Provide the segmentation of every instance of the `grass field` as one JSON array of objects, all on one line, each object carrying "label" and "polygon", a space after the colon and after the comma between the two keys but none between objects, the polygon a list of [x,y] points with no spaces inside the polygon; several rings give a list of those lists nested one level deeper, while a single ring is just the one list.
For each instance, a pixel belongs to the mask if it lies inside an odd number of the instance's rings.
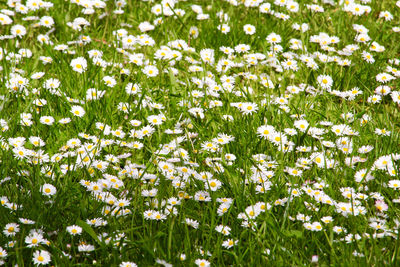
[{"label": "grass field", "polygon": [[274,266],[400,266],[400,239],[400,161],[400,1],[390,0],[297,0],[180,0],[48,0],[3,0],[0,4],[0,263],[7,266]]}]

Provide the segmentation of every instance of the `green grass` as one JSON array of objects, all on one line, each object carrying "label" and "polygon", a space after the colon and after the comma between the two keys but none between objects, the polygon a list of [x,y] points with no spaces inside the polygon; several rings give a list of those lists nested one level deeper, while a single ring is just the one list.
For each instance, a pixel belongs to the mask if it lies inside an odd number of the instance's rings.
[{"label": "green grass", "polygon": [[[123,14],[116,14],[118,2],[107,0],[104,9],[94,8],[94,14],[82,14],[83,7],[71,1],[53,0],[53,7],[19,13],[20,6],[12,7],[10,3],[0,3],[0,7],[14,22],[1,26],[0,87],[0,229],[0,263],[6,266],[28,266],[43,263],[56,266],[127,266],[128,262],[143,266],[171,265],[178,266],[318,266],[399,266],[399,173],[400,145],[399,78],[398,22],[400,10],[394,1],[363,1],[372,11],[359,16],[345,10],[345,4],[316,2],[325,12],[315,12],[306,7],[309,1],[298,0],[299,12],[291,12],[284,6],[268,1],[275,15],[260,12],[260,7],[226,1],[177,1],[172,12],[166,3],[158,15],[151,11],[160,1],[128,1],[122,4]],[[126,48],[116,32],[121,28],[138,41],[147,34],[154,45],[137,42]],[[321,33],[340,39],[327,47],[312,40]],[[368,28],[369,41],[357,43],[355,24]],[[70,62],[79,57],[86,58],[87,68],[81,73],[74,71]],[[244,44],[251,46],[249,51],[224,54],[220,47],[236,47]],[[91,24],[78,31],[67,25],[79,16]],[[142,33],[138,27],[144,20],[154,25],[156,18],[163,21],[152,30]],[[13,25],[24,25],[27,33],[20,37],[11,37]],[[87,99],[89,87],[105,92],[98,100]],[[37,24],[44,15],[52,17],[55,24],[48,28]],[[89,58],[89,50],[101,50],[103,63]],[[350,92],[356,87],[363,92],[353,98],[338,96],[344,92]],[[157,58],[161,48],[182,58]],[[22,48],[29,49],[33,56],[13,60]],[[377,86],[388,86],[380,101],[375,102]],[[71,113],[72,106],[81,106],[85,112],[82,118]],[[131,83],[141,86],[136,94],[127,94],[126,88]],[[308,23],[309,29],[303,32],[293,28],[293,23]],[[273,32],[283,39],[275,45],[266,39]],[[57,79],[61,85],[55,90],[48,90],[49,79]],[[333,82],[330,88],[325,88],[320,75],[328,75]],[[255,26],[256,32],[250,36],[242,29],[247,23]],[[47,33],[51,43],[41,45],[37,35]],[[209,18],[200,21],[194,5],[198,5]],[[149,75],[144,72],[147,65],[157,67],[158,75]],[[229,236],[216,232],[216,226],[229,226]],[[295,70],[282,68],[289,58],[298,66]],[[106,76],[114,77],[116,84],[110,88],[102,79]],[[376,62],[369,64],[362,56],[363,51],[369,52]],[[384,72],[394,77],[383,83],[376,76]],[[55,121],[51,126],[40,121],[43,116],[52,116]],[[217,27],[224,23],[230,26],[230,33],[223,34]],[[212,49],[214,61],[209,63],[203,49]],[[308,56],[319,68],[312,69],[301,56]],[[226,72],[217,65],[228,58],[230,67]],[[37,147],[29,137],[39,137],[46,145]],[[395,18],[387,21],[379,15],[386,10]],[[333,130],[343,124],[348,131],[338,135]],[[43,186],[49,184],[57,188],[55,193],[44,191]],[[72,234],[67,228],[73,224],[83,231]],[[301,41],[300,50],[291,46],[290,39]],[[362,154],[358,149],[369,144],[374,149]],[[278,12],[289,15],[291,19],[283,20],[275,16]],[[347,45],[358,45],[354,52],[344,51]],[[33,79],[30,75],[43,71],[44,77]],[[198,28],[198,36],[190,35],[192,25]],[[260,130],[263,125],[273,126],[269,133]],[[385,48],[380,53],[374,47],[373,41]],[[349,67],[339,64],[344,59],[352,61]],[[42,56],[52,58],[52,63],[44,64]],[[24,137],[25,143],[14,143],[17,137]],[[299,127],[302,118],[309,124],[303,128]],[[59,45],[68,45],[65,51],[55,49]],[[231,200],[231,205],[221,204],[224,198]],[[58,121],[69,117],[71,122],[64,124]],[[224,21],[219,14],[221,10],[229,19]],[[121,105],[130,105],[126,112],[120,109]],[[295,128],[295,136],[284,132]],[[298,93],[288,90],[297,85]],[[32,153],[41,153],[41,161]],[[326,216],[331,216],[331,222],[325,223]],[[37,99],[47,104],[37,106]],[[309,224],[299,219],[307,216]],[[21,219],[33,220],[29,225]],[[230,239],[232,247],[224,246]],[[134,127],[133,120],[142,124]],[[107,126],[101,130],[99,123]]]}]

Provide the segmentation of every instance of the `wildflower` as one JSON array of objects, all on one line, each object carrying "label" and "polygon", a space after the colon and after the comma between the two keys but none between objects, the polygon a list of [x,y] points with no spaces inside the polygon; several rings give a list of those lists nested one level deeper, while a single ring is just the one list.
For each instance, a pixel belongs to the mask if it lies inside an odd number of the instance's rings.
[{"label": "wildflower", "polygon": [[300,170],[294,168],[286,167],[285,171],[289,174],[293,176],[301,176],[303,172]]},{"label": "wildflower", "polygon": [[242,104],[240,109],[241,111],[244,115],[248,115],[253,113],[257,111],[258,109],[258,105],[255,103],[249,103],[247,102]]},{"label": "wildflower", "polygon": [[233,247],[233,246],[238,244],[238,240],[229,239],[225,241],[222,244],[223,247],[228,249]]},{"label": "wildflower", "polygon": [[25,35],[26,35],[27,32],[25,27],[21,25],[15,25],[11,27],[11,34],[14,36],[21,37]]},{"label": "wildflower", "polygon": [[269,125],[262,125],[264,126],[260,126],[257,130],[257,133],[261,136],[259,137],[267,138],[276,132],[275,131],[275,130],[273,126]]},{"label": "wildflower", "polygon": [[153,77],[157,76],[159,72],[157,68],[154,66],[149,65],[147,66],[142,70],[145,75],[149,77]]},{"label": "wildflower", "polygon": [[274,44],[276,44],[281,42],[281,36],[275,33],[272,33],[268,35],[266,39],[269,43]]},{"label": "wildflower", "polygon": [[1,247],[0,248],[0,260],[2,258],[6,258],[8,255],[7,251],[5,250]]},{"label": "wildflower", "polygon": [[383,18],[386,20],[384,21],[389,21],[393,19],[393,15],[388,11],[381,11],[379,14],[379,18]]},{"label": "wildflower", "polygon": [[198,36],[199,34],[199,31],[197,27],[193,26],[189,29],[189,33],[191,37],[192,36],[195,40]]},{"label": "wildflower", "polygon": [[390,136],[391,132],[386,130],[387,129],[382,129],[376,128],[375,130],[375,134],[382,136]]},{"label": "wildflower", "polygon": [[223,25],[220,25],[217,27],[219,31],[220,30],[223,34],[226,34],[230,32],[230,26],[226,24],[221,24]]},{"label": "wildflower", "polygon": [[197,259],[196,258],[195,263],[198,267],[207,267],[211,266],[211,263],[208,261],[204,259]]},{"label": "wildflower", "polygon": [[82,232],[82,228],[80,226],[72,225],[73,226],[68,226],[66,229],[70,234],[74,236],[76,235],[80,235]]},{"label": "wildflower", "polygon": [[121,267],[138,267],[136,266],[138,265],[133,262],[123,262],[118,266]]},{"label": "wildflower", "polygon": [[222,216],[223,215],[229,210],[230,206],[230,204],[228,203],[223,203],[218,207],[217,212],[218,216]]},{"label": "wildflower", "polygon": [[321,221],[325,223],[326,224],[328,224],[332,222],[333,220],[334,219],[330,216],[325,216],[321,218]]},{"label": "wildflower", "polygon": [[34,231],[29,235],[25,237],[25,242],[27,245],[27,247],[31,247],[30,248],[39,246],[39,245],[45,241],[42,234],[38,232]]},{"label": "wildflower", "polygon": [[31,220],[23,218],[19,218],[19,221],[24,224],[34,224],[35,222]]},{"label": "wildflower", "polygon": [[19,225],[15,223],[10,223],[6,224],[3,231],[4,235],[9,236],[15,236],[17,232],[18,233],[20,229],[19,230]]},{"label": "wildflower", "polygon": [[34,264],[39,265],[44,265],[48,264],[51,260],[51,256],[49,252],[42,250],[38,250],[33,253],[33,260]]},{"label": "wildflower", "polygon": [[363,61],[364,59],[366,62],[371,64],[375,62],[375,60],[372,54],[369,53],[365,51],[363,51],[362,54]]},{"label": "wildflower", "polygon": [[219,180],[215,179],[212,179],[207,182],[209,183],[205,183],[205,187],[206,189],[210,189],[212,191],[217,191],[222,185],[222,184]]},{"label": "wildflower", "polygon": [[40,122],[43,124],[48,125],[52,125],[54,122],[55,121],[53,117],[51,116],[43,116],[40,118]]},{"label": "wildflower", "polygon": [[250,50],[250,46],[246,44],[240,44],[236,46],[235,47],[235,51],[238,53],[242,53],[246,52]]},{"label": "wildflower", "polygon": [[214,50],[212,49],[202,49],[200,52],[200,56],[203,61],[204,62],[212,65],[213,63],[214,65]]},{"label": "wildflower", "polygon": [[400,180],[390,180],[388,183],[388,187],[393,189],[395,190],[399,190],[400,188]]},{"label": "wildflower", "polygon": [[320,87],[329,91],[330,91],[331,87],[332,87],[333,81],[331,77],[327,75],[320,75],[317,77],[317,81]]},{"label": "wildflower", "polygon": [[89,88],[86,92],[86,100],[90,101],[93,100],[97,100],[103,97],[105,93],[105,91],[101,91],[94,88]]},{"label": "wildflower", "polygon": [[195,220],[188,218],[186,218],[185,221],[185,223],[189,226],[193,227],[194,229],[198,229],[199,223]]},{"label": "wildflower", "polygon": [[88,244],[80,244],[78,247],[78,251],[81,252],[90,252],[94,250],[96,248],[92,245]]},{"label": "wildflower", "polygon": [[337,234],[345,233],[347,231],[345,229],[339,226],[334,226],[333,229],[333,231]]},{"label": "wildflower", "polygon": [[86,59],[82,57],[78,57],[78,58],[73,59],[70,64],[70,65],[73,69],[75,71],[79,73],[82,73],[86,71],[87,67],[87,63]]},{"label": "wildflower", "polygon": [[50,28],[54,25],[54,21],[52,17],[46,16],[44,16],[40,19],[39,24],[39,25],[49,28]]},{"label": "wildflower", "polygon": [[400,91],[394,91],[391,93],[391,97],[394,103],[400,104]]},{"label": "wildflower", "polygon": [[256,30],[255,26],[248,24],[247,24],[243,26],[243,31],[244,29],[245,34],[249,35],[253,35],[254,34]]},{"label": "wildflower", "polygon": [[307,128],[308,130],[309,124],[306,120],[297,120],[294,122],[294,126],[302,132],[306,132]]},{"label": "wildflower", "polygon": [[111,88],[115,86],[116,85],[116,81],[113,77],[109,76],[105,76],[104,78],[103,76],[103,80],[106,86],[111,87]]},{"label": "wildflower", "polygon": [[219,225],[215,227],[215,230],[220,233],[221,233],[226,236],[230,234],[231,228],[229,226]]},{"label": "wildflower", "polygon": [[85,114],[85,110],[80,106],[74,105],[76,106],[72,106],[71,109],[71,113],[75,116],[79,117],[83,117]]},{"label": "wildflower", "polygon": [[384,202],[386,201],[381,200],[377,200],[375,203],[375,207],[381,212],[387,211],[388,209],[388,205]]},{"label": "wildflower", "polygon": [[43,195],[50,196],[51,196],[57,193],[56,187],[52,186],[54,185],[48,184],[47,183],[45,184],[41,187],[41,192],[42,190]]},{"label": "wildflower", "polygon": [[390,81],[396,78],[394,77],[390,74],[386,73],[380,73],[376,75],[376,79],[378,82],[385,83]]}]

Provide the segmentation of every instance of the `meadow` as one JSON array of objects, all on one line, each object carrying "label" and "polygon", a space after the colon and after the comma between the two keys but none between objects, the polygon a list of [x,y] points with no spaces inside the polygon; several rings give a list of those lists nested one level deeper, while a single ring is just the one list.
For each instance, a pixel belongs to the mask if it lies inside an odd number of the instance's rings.
[{"label": "meadow", "polygon": [[0,6],[0,265],[11,266],[400,266],[400,82],[400,1],[392,0],[50,0],[3,0]]}]

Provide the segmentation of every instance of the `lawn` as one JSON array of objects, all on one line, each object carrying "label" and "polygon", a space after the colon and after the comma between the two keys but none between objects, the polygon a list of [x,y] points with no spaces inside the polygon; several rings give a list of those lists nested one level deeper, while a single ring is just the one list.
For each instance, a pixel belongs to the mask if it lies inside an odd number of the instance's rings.
[{"label": "lawn", "polygon": [[0,7],[0,265],[11,266],[311,266],[400,266],[400,47],[400,1],[392,0],[207,0],[3,0]]}]

